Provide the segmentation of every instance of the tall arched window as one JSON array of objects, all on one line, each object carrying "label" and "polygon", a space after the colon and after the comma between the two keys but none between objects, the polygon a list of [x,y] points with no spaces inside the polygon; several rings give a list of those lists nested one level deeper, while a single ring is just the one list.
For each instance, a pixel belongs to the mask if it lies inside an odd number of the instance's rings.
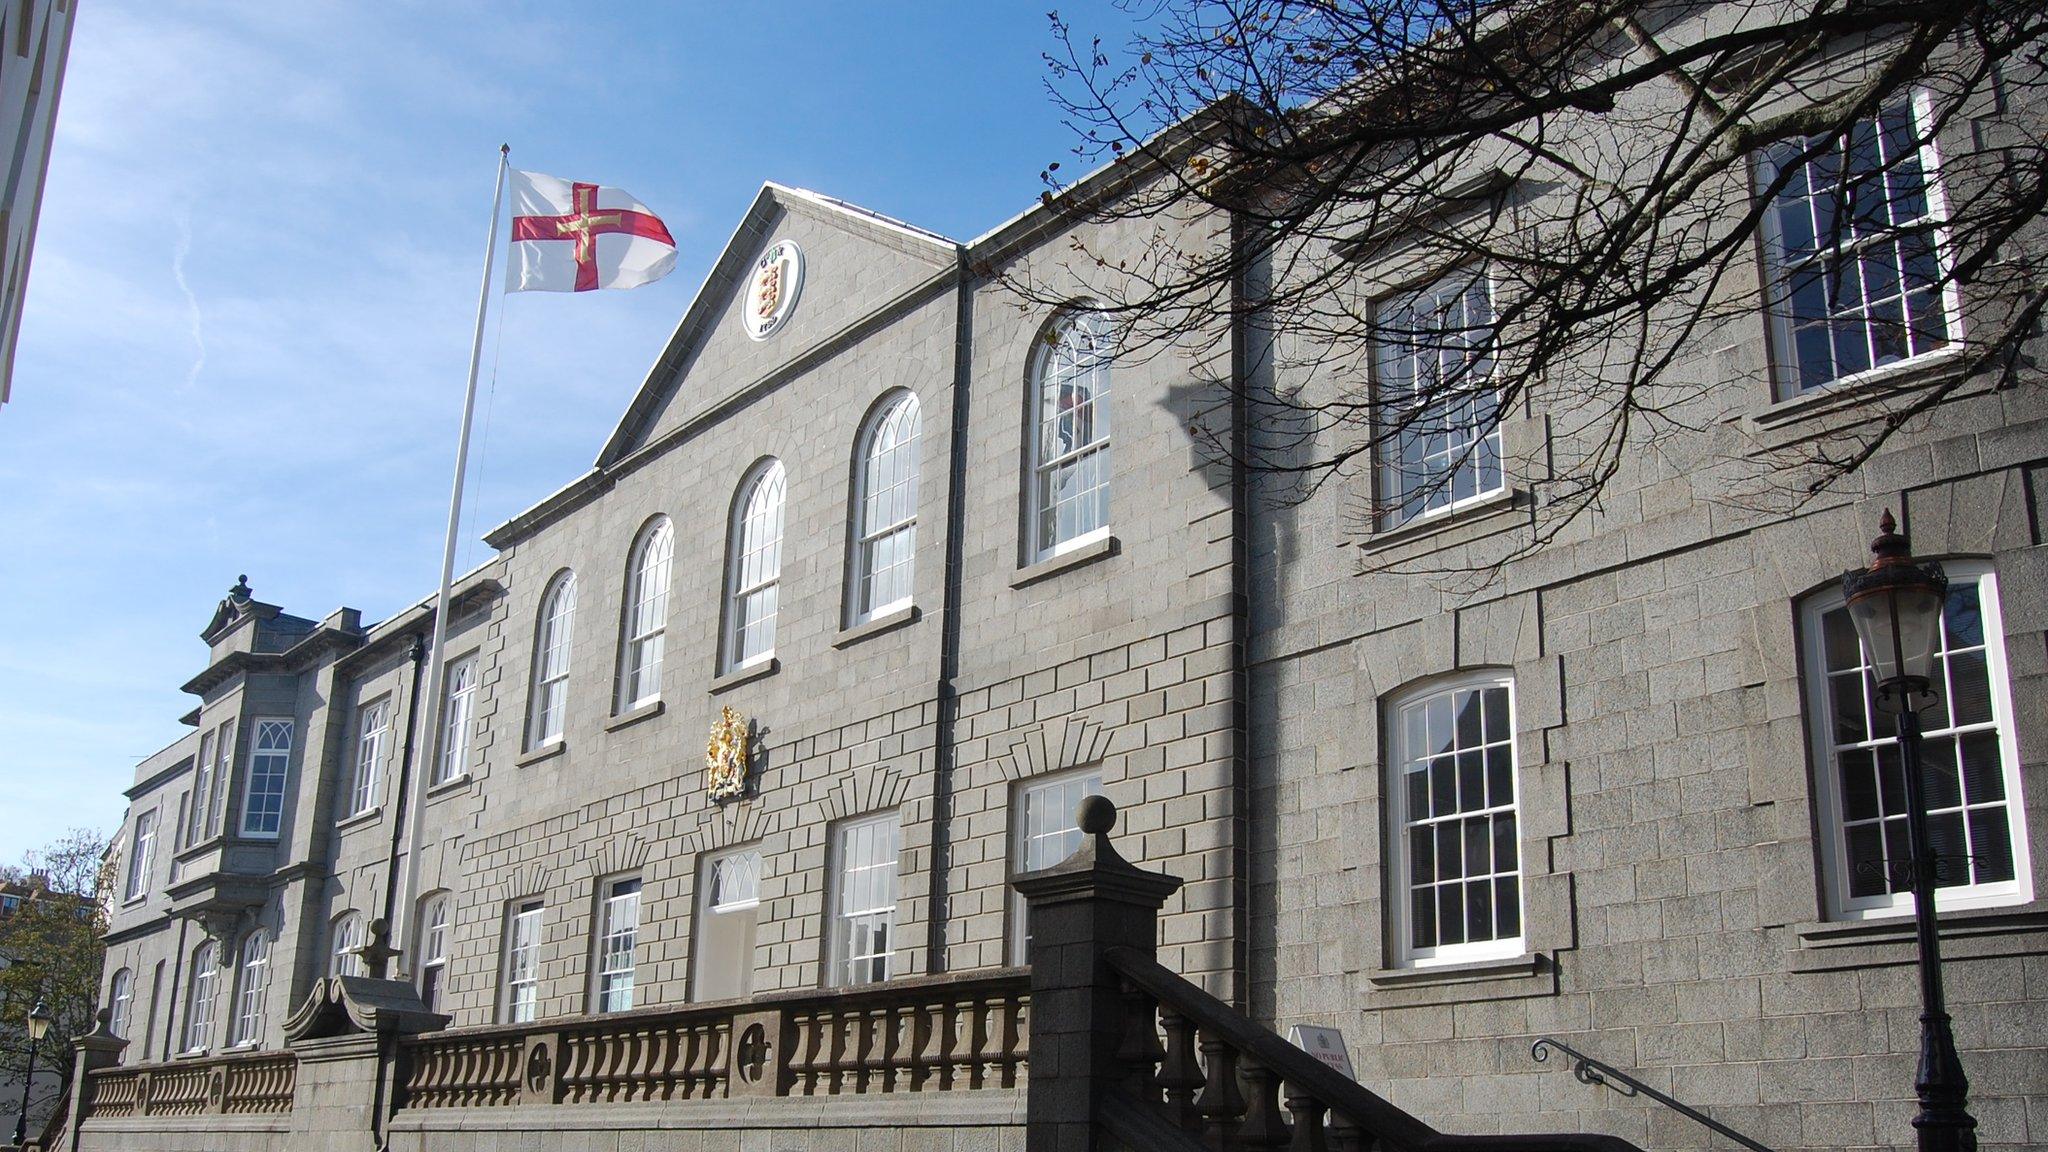
[{"label": "tall arched window", "polygon": [[741,669],[769,659],[773,654],[779,585],[781,544],[784,519],[784,468],[778,460],[769,460],[755,469],[735,503],[729,545],[726,671]]},{"label": "tall arched window", "polygon": [[191,981],[189,985],[183,1052],[203,1051],[210,1045],[213,1016],[218,979],[218,948],[210,939],[198,948],[193,957]]},{"label": "tall arched window", "polygon": [[617,710],[623,711],[659,698],[674,534],[669,519],[658,516],[643,529],[629,556],[621,639],[621,658]]},{"label": "tall arched window", "polygon": [[860,624],[912,602],[919,462],[920,409],[915,395],[904,391],[876,410],[858,441],[852,546],[854,551],[849,623]]},{"label": "tall arched window", "polygon": [[1033,371],[1032,469],[1030,494],[1031,550],[1034,558],[1046,558],[1104,537],[1109,526],[1111,330],[1106,319],[1093,312],[1076,312],[1058,319],[1047,334]]},{"label": "tall arched window", "polygon": [[260,928],[252,928],[244,938],[237,967],[234,1006],[229,1043],[234,1046],[253,1044],[261,1038],[269,947],[268,938]]},{"label": "tall arched window", "polygon": [[362,957],[357,951],[364,943],[364,924],[361,912],[349,911],[337,918],[332,924],[329,974],[336,976],[362,976],[366,974]]},{"label": "tall arched window", "polygon": [[1389,752],[1389,910],[1400,960],[1414,967],[1523,954],[1519,813],[1512,680],[1506,673],[1482,671],[1388,696],[1386,720]]},{"label": "tall arched window", "polygon": [[527,731],[527,745],[529,749],[560,740],[563,733],[576,593],[575,574],[565,569],[553,579],[543,599],[536,631],[533,658],[533,674]]},{"label": "tall arched window", "polygon": [[437,1011],[445,980],[448,952],[450,894],[446,891],[431,894],[423,900],[419,923],[419,939],[418,943],[420,994],[422,1002],[429,1011]]},{"label": "tall arched window", "polygon": [[133,970],[124,967],[116,971],[110,984],[108,1001],[110,1010],[108,1028],[112,1035],[126,1039],[132,1014],[133,990]]}]

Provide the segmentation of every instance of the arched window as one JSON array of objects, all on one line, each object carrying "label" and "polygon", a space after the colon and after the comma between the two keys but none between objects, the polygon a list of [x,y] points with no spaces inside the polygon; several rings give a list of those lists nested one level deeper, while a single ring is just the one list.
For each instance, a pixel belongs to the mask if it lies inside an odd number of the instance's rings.
[{"label": "arched window", "polygon": [[875,411],[858,441],[852,546],[854,551],[849,623],[858,624],[910,604],[912,600],[919,470],[920,411],[916,396],[905,391]]},{"label": "arched window", "polygon": [[658,516],[644,528],[630,553],[624,603],[617,710],[621,712],[659,698],[674,535],[669,519]]},{"label": "arched window", "polygon": [[726,670],[738,670],[768,659],[773,653],[779,584],[781,544],[784,518],[784,468],[778,460],[769,460],[755,469],[735,503],[729,546]]},{"label": "arched window", "polygon": [[250,929],[244,938],[237,967],[235,1005],[230,1032],[230,1044],[235,1046],[252,1044],[261,1039],[269,948],[268,938],[260,928]]},{"label": "arched window", "polygon": [[441,750],[430,782],[435,785],[447,783],[465,775],[468,769],[478,681],[479,657],[473,653],[447,665],[443,693],[443,725]]},{"label": "arched window", "polygon": [[565,570],[554,578],[543,598],[535,638],[527,739],[529,749],[561,740],[563,733],[576,593],[574,571]]},{"label": "arched window", "polygon": [[[1938,698],[1921,712],[1926,811],[1942,911],[2027,903],[2033,895],[2020,762],[1997,574],[1983,561],[1955,560],[1945,563],[1949,582],[1931,678]],[[1872,667],[1836,586],[1802,604],[1807,701],[1829,911],[1835,919],[1856,920],[1908,914],[1912,911],[1906,827],[1904,779],[1894,715],[1878,706]]]},{"label": "arched window", "polygon": [[419,923],[419,940],[418,944],[420,992],[422,1002],[429,1011],[438,1011],[438,1005],[445,979],[448,953],[450,894],[445,891],[431,894],[423,900]]},{"label": "arched window", "polygon": [[363,960],[356,950],[364,944],[364,924],[361,912],[349,911],[337,918],[332,925],[329,974],[335,976],[364,976],[366,972]]},{"label": "arched window", "polygon": [[1504,673],[1484,671],[1390,696],[1385,719],[1389,757],[1389,912],[1400,959],[1417,966],[1523,954],[1520,837],[1512,680]]},{"label": "arched window", "polygon": [[110,1034],[124,1039],[128,1038],[129,1023],[132,1016],[133,988],[133,971],[124,967],[115,972],[110,985],[108,1001],[110,1010],[108,1027]]},{"label": "arched window", "polygon": [[204,1051],[210,1044],[214,1008],[218,979],[218,950],[216,944],[209,940],[199,946],[193,957],[186,1015],[186,1026],[182,1050],[186,1052]]},{"label": "arched window", "polygon": [[1032,470],[1030,493],[1031,550],[1035,558],[1046,558],[1104,537],[1109,526],[1111,330],[1106,319],[1093,312],[1075,312],[1058,319],[1047,334],[1033,370]]}]

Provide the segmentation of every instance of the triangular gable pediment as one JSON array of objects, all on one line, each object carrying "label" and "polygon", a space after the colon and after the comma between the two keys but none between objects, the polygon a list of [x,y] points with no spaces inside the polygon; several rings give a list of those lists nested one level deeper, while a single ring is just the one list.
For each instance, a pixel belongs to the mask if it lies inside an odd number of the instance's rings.
[{"label": "triangular gable pediment", "polygon": [[[901,295],[957,267],[959,246],[951,240],[829,197],[771,183],[764,186],[726,246],[595,463],[601,471],[669,431],[806,356]],[[770,245],[789,239],[803,250],[804,272],[801,292],[785,326],[765,340],[751,340],[741,318],[754,268]]]}]

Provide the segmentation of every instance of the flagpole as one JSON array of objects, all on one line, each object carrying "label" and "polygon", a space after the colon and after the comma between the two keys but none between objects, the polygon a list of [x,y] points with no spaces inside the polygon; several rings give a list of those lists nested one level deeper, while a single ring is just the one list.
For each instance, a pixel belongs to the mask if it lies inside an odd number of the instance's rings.
[{"label": "flagpole", "polygon": [[495,254],[506,174],[509,166],[509,146],[501,145],[493,196],[493,204],[461,420],[438,592],[434,605],[432,638],[427,662],[425,702],[414,719],[417,744],[424,751],[409,782],[403,899],[398,908],[399,926],[396,934],[404,971],[417,972],[415,951],[419,944],[414,929],[424,830],[424,797],[440,752],[434,739],[441,710],[442,681],[459,526],[488,305],[493,289]]}]

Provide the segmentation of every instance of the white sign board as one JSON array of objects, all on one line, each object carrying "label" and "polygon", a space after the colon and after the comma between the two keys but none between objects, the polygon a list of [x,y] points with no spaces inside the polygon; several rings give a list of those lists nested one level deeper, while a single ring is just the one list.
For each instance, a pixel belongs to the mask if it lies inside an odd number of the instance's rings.
[{"label": "white sign board", "polygon": [[1320,1026],[1295,1025],[1290,1028],[1288,1040],[1319,1061],[1330,1067],[1347,1078],[1356,1079],[1340,1029]]}]

